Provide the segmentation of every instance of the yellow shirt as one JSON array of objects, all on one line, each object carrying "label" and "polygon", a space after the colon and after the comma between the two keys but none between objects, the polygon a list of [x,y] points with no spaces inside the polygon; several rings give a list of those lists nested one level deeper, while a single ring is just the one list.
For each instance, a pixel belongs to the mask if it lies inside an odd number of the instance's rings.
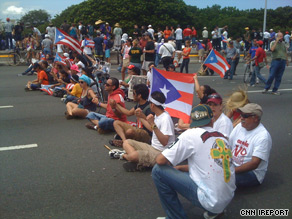
[{"label": "yellow shirt", "polygon": [[72,95],[77,97],[80,98],[82,93],[82,88],[81,88],[79,83],[76,83],[73,88],[71,94]]}]

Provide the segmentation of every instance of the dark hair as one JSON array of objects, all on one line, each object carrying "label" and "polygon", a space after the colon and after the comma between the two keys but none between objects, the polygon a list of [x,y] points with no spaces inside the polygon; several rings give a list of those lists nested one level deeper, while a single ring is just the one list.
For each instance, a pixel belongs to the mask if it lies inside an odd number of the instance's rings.
[{"label": "dark hair", "polygon": [[152,62],[151,61],[148,65],[149,68],[151,65],[156,65]]},{"label": "dark hair", "polygon": [[38,69],[36,68],[43,69],[40,64],[36,62],[35,64],[34,62],[33,69]]},{"label": "dark hair", "polygon": [[47,69],[48,65],[48,62],[44,60],[42,60],[42,62],[45,66]]},{"label": "dark hair", "polygon": [[135,86],[134,84],[133,90],[135,91],[136,95],[142,94],[141,95],[141,96],[143,100],[147,100],[149,95],[149,90],[147,86],[145,85],[147,84],[136,84]]},{"label": "dark hair", "polygon": [[66,71],[62,70],[60,72],[61,74],[65,74],[67,78],[68,74]]},{"label": "dark hair", "polygon": [[[151,95],[152,98],[157,101],[163,104],[165,103],[166,99],[163,93],[158,91],[154,91]],[[161,110],[165,110],[164,109],[160,104],[159,106],[155,105],[157,107],[161,109]]]},{"label": "dark hair", "polygon": [[204,89],[205,87],[204,94],[204,95],[208,96],[214,93],[217,93],[215,90],[208,85],[203,85]]},{"label": "dark hair", "polygon": [[136,75],[140,75],[140,68],[139,68],[135,66],[136,67],[134,67],[131,69],[134,73]]},{"label": "dark hair", "polygon": [[116,86],[115,87],[114,91],[115,90],[118,88],[119,88],[119,80],[118,79],[114,77],[112,77],[108,78],[112,80],[112,85]]}]

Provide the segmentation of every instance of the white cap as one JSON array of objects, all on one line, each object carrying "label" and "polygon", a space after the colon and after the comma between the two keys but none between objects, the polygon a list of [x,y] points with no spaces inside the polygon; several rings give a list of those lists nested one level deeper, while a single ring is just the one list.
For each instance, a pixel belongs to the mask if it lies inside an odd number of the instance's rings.
[{"label": "white cap", "polygon": [[69,54],[68,53],[64,53],[63,55],[68,58],[69,56]]},{"label": "white cap", "polygon": [[151,23],[149,26],[148,24],[148,28],[151,28],[152,27]]},{"label": "white cap", "polygon": [[49,34],[45,34],[45,38],[46,37],[50,38],[50,35]]}]

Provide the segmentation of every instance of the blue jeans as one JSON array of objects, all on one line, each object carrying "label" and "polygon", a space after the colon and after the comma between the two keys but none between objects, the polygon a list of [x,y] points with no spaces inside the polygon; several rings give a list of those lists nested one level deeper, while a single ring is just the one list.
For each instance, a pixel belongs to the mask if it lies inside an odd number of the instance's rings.
[{"label": "blue jeans", "polygon": [[192,44],[195,44],[196,42],[196,37],[192,37]]},{"label": "blue jeans", "polygon": [[65,103],[71,102],[78,99],[78,97],[71,95],[67,95],[67,96],[64,102]]},{"label": "blue jeans", "polygon": [[159,64],[161,57],[161,55],[157,53],[156,52],[155,61],[155,66],[156,68]]},{"label": "blue jeans", "polygon": [[285,68],[286,64],[286,60],[277,60],[273,59],[271,63],[269,77],[266,83],[265,89],[268,90],[269,90],[272,84],[275,78],[274,87],[272,91],[272,92],[276,92],[278,89],[281,83],[281,81]]},{"label": "blue jeans", "polygon": [[[26,75],[33,70],[33,64],[32,64],[27,68],[29,69],[25,70],[26,71],[22,73],[22,75]],[[32,72],[31,74],[33,74]]]},{"label": "blue jeans", "polygon": [[86,117],[87,119],[92,120],[96,120],[100,121],[98,123],[98,127],[104,130],[108,130],[115,131],[113,124],[114,120],[114,119],[106,117],[107,116],[98,113],[92,112],[90,112]]},{"label": "blue jeans", "polygon": [[44,48],[43,53],[44,51],[44,55],[48,55],[47,54],[51,55],[51,50],[47,48]]},{"label": "blue jeans", "polygon": [[188,72],[188,67],[190,59],[188,57],[187,59],[183,59],[183,60],[182,64],[180,68],[180,72],[183,73],[183,70],[185,66],[186,72],[187,74]]},{"label": "blue jeans", "polygon": [[134,66],[139,68],[141,71],[142,64],[140,63],[134,63],[130,62],[130,65],[134,65]]},{"label": "blue jeans", "polygon": [[248,187],[260,185],[259,181],[258,181],[256,176],[254,172],[252,171],[248,171],[250,172],[238,173],[236,175],[236,186],[239,187]]},{"label": "blue jeans", "polygon": [[228,77],[229,72],[230,74],[230,76],[229,76],[232,81],[233,76],[236,63],[236,60],[232,60],[231,58],[227,58],[227,61],[230,66],[230,69],[227,71],[225,73],[224,79],[227,79]]},{"label": "blue jeans", "polygon": [[250,83],[250,85],[254,85],[256,81],[256,77],[257,77],[265,84],[266,84],[266,80],[260,73],[261,68],[259,66],[255,66],[254,69],[254,71],[253,71]]},{"label": "blue jeans", "polygon": [[174,219],[175,218],[181,218],[179,219],[188,218],[179,199],[177,193],[181,194],[181,195],[187,199],[194,205],[198,207],[203,208],[198,199],[197,192],[198,187],[196,183],[191,179],[188,172],[184,172],[177,170],[171,166],[167,165],[156,165],[152,168],[152,178],[156,186],[160,199],[163,208],[168,218]]},{"label": "blue jeans", "polygon": [[12,37],[12,33],[11,32],[7,32],[5,33],[6,39],[6,49],[13,49]]}]

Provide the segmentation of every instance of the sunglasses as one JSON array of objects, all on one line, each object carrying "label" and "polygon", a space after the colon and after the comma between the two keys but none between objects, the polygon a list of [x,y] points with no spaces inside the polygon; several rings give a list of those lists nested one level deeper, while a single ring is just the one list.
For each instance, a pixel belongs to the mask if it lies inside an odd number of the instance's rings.
[{"label": "sunglasses", "polygon": [[244,118],[248,118],[256,115],[253,114],[241,114],[241,117]]},{"label": "sunglasses", "polygon": [[208,99],[222,99],[221,96],[220,96],[216,94],[212,95],[214,94],[210,95],[209,94]]},{"label": "sunglasses", "polygon": [[79,83],[83,84],[85,82],[83,81],[79,81]]}]

